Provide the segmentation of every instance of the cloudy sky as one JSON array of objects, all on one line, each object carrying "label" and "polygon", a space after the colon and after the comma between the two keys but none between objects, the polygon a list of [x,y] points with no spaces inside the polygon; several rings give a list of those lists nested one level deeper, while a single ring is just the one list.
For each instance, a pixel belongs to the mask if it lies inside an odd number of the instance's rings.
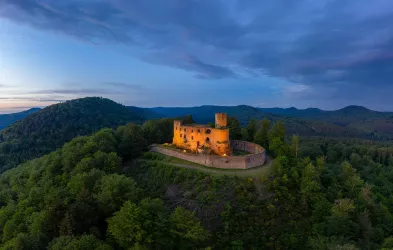
[{"label": "cloudy sky", "polygon": [[44,106],[64,100],[87,96],[98,96],[107,97],[124,104],[147,107],[156,106],[190,106],[207,104],[228,105],[245,104],[266,107],[286,107],[336,109],[352,104],[361,105],[378,110],[393,110],[393,0],[387,0],[159,0],[0,0],[0,113],[22,110],[34,106]]}]

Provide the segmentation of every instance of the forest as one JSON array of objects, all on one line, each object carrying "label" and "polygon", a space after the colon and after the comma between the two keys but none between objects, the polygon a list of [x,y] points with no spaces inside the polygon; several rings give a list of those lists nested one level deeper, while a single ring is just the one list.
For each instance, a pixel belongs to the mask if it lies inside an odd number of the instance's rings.
[{"label": "forest", "polygon": [[[17,166],[19,163],[45,155],[63,146],[63,144],[78,136],[90,135],[102,128],[115,128],[128,122],[142,123],[143,118],[132,112],[126,107],[108,99],[95,97],[77,99],[58,104],[49,106],[44,109],[37,111],[23,119],[16,122],[0,131],[0,173],[5,170]],[[24,112],[18,115],[26,115]]]},{"label": "forest", "polygon": [[[102,128],[90,135],[87,131],[57,148],[47,149],[50,153],[32,158],[1,174],[0,179],[0,249],[327,249],[393,249],[393,170],[393,146],[387,140],[383,142],[349,138],[342,138],[289,136],[283,123],[269,120],[249,120],[245,127],[236,117],[230,117],[229,124],[231,139],[241,139],[255,142],[263,146],[274,160],[270,170],[267,174],[244,177],[205,173],[197,170],[178,167],[166,162],[162,155],[148,152],[148,144],[170,142],[173,135],[173,119],[165,118]],[[55,145],[62,143],[57,137],[45,137]],[[191,116],[181,117],[187,123],[194,122]]]}]

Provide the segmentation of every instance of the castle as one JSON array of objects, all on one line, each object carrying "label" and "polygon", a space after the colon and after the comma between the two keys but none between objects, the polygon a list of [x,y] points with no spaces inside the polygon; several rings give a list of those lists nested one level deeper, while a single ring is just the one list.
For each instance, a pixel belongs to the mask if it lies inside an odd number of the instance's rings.
[{"label": "castle", "polygon": [[191,151],[197,153],[210,153],[212,152],[218,155],[225,156],[229,156],[232,152],[230,144],[229,135],[229,129],[227,126],[227,114],[223,113],[215,113],[215,127],[213,128],[207,125],[193,124],[187,124],[183,125],[182,121],[178,120],[174,120],[174,132],[173,143],[176,147]]}]

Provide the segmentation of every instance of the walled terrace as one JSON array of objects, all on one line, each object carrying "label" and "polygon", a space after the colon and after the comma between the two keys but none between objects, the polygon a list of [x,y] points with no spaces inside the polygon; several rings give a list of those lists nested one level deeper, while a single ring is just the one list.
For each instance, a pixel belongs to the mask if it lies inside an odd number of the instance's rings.
[{"label": "walled terrace", "polygon": [[177,148],[173,146],[155,145],[151,145],[151,151],[171,156],[192,162],[210,167],[216,168],[227,169],[247,169],[256,167],[264,165],[266,157],[265,149],[259,145],[245,141],[234,140],[230,141],[231,149],[245,151],[249,153],[248,155],[236,156],[222,156],[211,154],[205,154],[193,153],[189,151],[182,149]]}]

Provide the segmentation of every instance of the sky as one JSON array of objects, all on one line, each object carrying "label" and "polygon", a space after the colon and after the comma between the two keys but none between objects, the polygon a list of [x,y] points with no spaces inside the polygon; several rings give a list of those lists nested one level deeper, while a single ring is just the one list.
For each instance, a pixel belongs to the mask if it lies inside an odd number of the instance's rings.
[{"label": "sky", "polygon": [[338,109],[350,105],[361,105],[375,110],[393,111],[393,1],[389,0],[157,0],[0,0],[0,113],[15,112],[33,107],[41,107],[71,99],[89,96],[102,96],[123,104],[145,107],[168,106],[231,105],[245,104],[258,107],[293,107],[302,108],[315,107],[329,110]]}]

